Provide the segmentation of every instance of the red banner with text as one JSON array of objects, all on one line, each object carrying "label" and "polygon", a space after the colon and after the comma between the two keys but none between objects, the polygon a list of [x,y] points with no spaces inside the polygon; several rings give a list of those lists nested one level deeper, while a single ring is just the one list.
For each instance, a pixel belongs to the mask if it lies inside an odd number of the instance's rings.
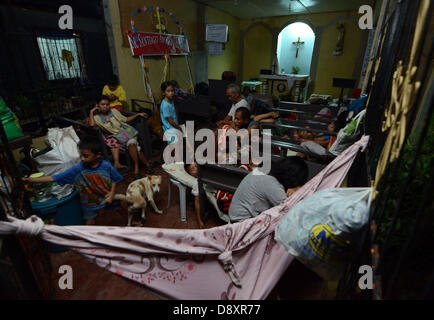
[{"label": "red banner with text", "polygon": [[184,35],[165,34],[142,32],[138,32],[134,33],[130,31],[128,33],[128,37],[133,56],[150,55],[163,55],[167,54],[172,55],[186,55],[190,52],[187,39]]}]

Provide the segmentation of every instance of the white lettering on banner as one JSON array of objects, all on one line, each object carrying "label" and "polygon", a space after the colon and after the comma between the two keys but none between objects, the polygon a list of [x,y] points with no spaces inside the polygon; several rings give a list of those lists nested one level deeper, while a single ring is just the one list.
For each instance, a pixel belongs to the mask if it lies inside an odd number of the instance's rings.
[{"label": "white lettering on banner", "polygon": [[159,34],[138,32],[134,33],[129,32],[128,37],[132,51],[134,56],[147,55],[182,54],[188,54],[190,51],[188,46],[188,42],[185,36],[181,35],[165,34]]}]

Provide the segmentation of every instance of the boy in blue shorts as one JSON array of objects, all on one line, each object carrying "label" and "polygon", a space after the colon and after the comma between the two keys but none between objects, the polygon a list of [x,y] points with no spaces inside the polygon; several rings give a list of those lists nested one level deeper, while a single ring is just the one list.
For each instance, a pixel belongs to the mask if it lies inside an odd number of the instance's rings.
[{"label": "boy in blue shorts", "polygon": [[108,161],[102,160],[102,155],[101,144],[93,139],[80,140],[78,146],[81,155],[80,158],[81,162],[62,173],[51,176],[36,178],[25,178],[22,180],[34,183],[55,182],[60,185],[73,184],[77,187],[80,193],[81,202],[84,213],[83,215],[87,225],[91,225],[95,224],[95,218],[100,210],[112,204],[116,186],[123,178],[119,173]]}]

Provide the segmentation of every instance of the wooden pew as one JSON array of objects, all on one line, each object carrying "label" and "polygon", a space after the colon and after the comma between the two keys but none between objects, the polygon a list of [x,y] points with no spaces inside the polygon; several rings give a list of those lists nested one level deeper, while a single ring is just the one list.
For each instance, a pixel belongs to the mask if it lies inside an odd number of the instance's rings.
[{"label": "wooden pew", "polygon": [[336,136],[338,134],[335,132],[330,132],[330,131],[304,127],[291,125],[287,124],[275,124],[261,123],[262,128],[271,128],[269,129],[276,128],[280,128],[293,130],[297,130],[308,131],[316,133],[322,133],[324,134]]},{"label": "wooden pew", "polygon": [[329,109],[331,113],[331,117],[337,117],[337,114],[339,110],[338,106],[320,105],[312,104],[308,104],[293,102],[280,101],[277,106],[281,109],[292,109],[296,108],[298,110],[316,114],[321,110],[324,108],[328,108]]},{"label": "wooden pew", "polygon": [[295,126],[302,127],[308,127],[314,129],[327,131],[328,124],[327,123],[311,121],[307,120],[306,121],[290,120],[284,119],[280,119],[280,120],[282,124]]},{"label": "wooden pew", "polygon": [[198,165],[198,181],[200,205],[200,214],[202,221],[206,221],[209,215],[210,208],[212,208],[205,193],[204,184],[230,192],[234,193],[244,177],[250,172],[231,165],[209,164],[204,164],[202,165]]},{"label": "wooden pew", "polygon": [[319,155],[310,152],[300,146],[297,141],[291,138],[286,138],[274,136],[271,136],[271,147],[278,147],[282,150],[281,151],[280,155],[276,157],[279,157],[286,157],[287,153],[286,149],[287,150],[295,151],[295,152],[304,154],[311,158],[314,158],[322,162],[324,161],[324,157],[322,157]]},{"label": "wooden pew", "polygon": [[336,120],[337,118],[330,115],[322,115],[324,114],[319,115],[315,112],[311,112],[296,110],[282,108],[276,107],[278,108],[272,108],[271,110],[279,113],[280,114],[292,114],[297,116],[298,120],[305,121],[312,121],[326,123],[332,122]]},{"label": "wooden pew", "polygon": [[206,96],[199,96],[197,97],[193,95],[187,95],[186,97],[180,98],[175,99],[175,107],[179,115],[183,115],[190,118],[202,118],[210,121],[212,113],[211,112],[211,108],[210,97]]}]

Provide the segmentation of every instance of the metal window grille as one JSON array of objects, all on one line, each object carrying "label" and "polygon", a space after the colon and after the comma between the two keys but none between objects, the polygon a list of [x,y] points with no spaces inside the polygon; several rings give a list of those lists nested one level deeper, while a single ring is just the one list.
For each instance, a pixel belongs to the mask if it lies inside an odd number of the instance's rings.
[{"label": "metal window grille", "polygon": [[77,42],[79,39],[72,36],[46,35],[41,35],[36,37],[41,57],[46,75],[48,80],[58,80],[80,78],[81,74],[80,62]]}]

